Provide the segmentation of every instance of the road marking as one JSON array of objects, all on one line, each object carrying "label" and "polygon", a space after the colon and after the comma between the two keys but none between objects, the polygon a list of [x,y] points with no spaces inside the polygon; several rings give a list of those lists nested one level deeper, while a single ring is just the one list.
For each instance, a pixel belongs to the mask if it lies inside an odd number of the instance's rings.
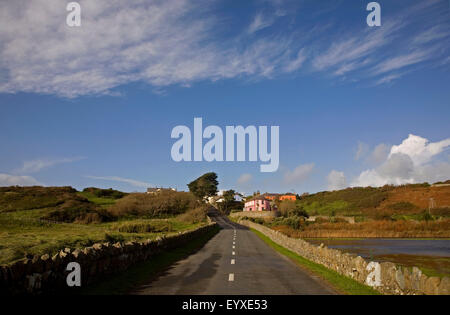
[{"label": "road marking", "polygon": [[235,265],[233,264],[235,264],[235,259],[231,259],[231,264]]},{"label": "road marking", "polygon": [[235,249],[235,246],[233,244],[232,248]]},{"label": "road marking", "polygon": [[230,273],[229,276],[228,281],[231,281],[229,282],[234,281],[234,273]]},{"label": "road marking", "polygon": [[232,255],[235,255],[235,251],[232,251]]}]

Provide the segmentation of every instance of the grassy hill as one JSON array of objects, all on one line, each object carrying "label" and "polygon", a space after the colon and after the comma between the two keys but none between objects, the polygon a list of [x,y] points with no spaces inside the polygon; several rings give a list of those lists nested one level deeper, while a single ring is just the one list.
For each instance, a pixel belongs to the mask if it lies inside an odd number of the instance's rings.
[{"label": "grassy hill", "polygon": [[309,215],[326,215],[330,216],[337,215],[364,217],[376,219],[405,216],[418,216],[427,211],[431,197],[434,201],[434,206],[430,214],[441,216],[450,216],[450,186],[434,186],[427,184],[410,184],[412,185],[392,186],[389,185],[377,188],[371,187],[362,188],[358,187],[335,191],[327,191],[303,196],[297,201],[297,205],[307,211]]},{"label": "grassy hill", "polygon": [[195,197],[189,193],[181,192],[165,192],[161,194],[150,195],[142,193],[128,194],[112,189],[87,188],[80,192],[70,187],[15,187],[0,187],[0,264],[9,263],[22,258],[26,255],[42,254],[47,253],[52,254],[65,247],[78,248],[92,245],[97,242],[109,242],[148,239],[152,239],[162,234],[173,233],[196,227],[204,223],[206,210],[199,205]]}]

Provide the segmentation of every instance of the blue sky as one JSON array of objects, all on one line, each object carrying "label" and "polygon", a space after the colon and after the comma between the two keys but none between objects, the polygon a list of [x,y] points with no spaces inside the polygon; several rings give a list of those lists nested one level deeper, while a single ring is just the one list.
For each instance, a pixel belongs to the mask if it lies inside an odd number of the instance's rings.
[{"label": "blue sky", "polygon": [[[257,190],[279,192],[285,191],[310,192],[354,186],[397,184],[450,179],[450,91],[449,87],[450,54],[450,11],[448,1],[380,1],[382,26],[369,28],[366,23],[366,1],[139,1],[132,5],[125,2],[79,1],[82,9],[82,27],[70,28],[65,25],[65,3],[55,1],[16,1],[0,3],[0,141],[0,185],[69,185],[79,189],[90,186],[112,187],[126,191],[143,191],[147,185],[171,186],[185,191],[187,183],[205,172],[214,171],[219,175],[220,187],[250,193]],[[258,162],[174,162],[171,158],[171,129],[178,125],[193,127],[194,117],[202,117],[204,125],[280,126],[280,167],[276,173],[260,173]]]}]

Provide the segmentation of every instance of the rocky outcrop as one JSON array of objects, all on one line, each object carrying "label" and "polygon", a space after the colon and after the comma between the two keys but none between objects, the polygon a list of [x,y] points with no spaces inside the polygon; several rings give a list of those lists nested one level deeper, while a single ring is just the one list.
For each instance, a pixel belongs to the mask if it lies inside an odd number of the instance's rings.
[{"label": "rocky outcrop", "polygon": [[205,226],[196,229],[141,242],[111,243],[98,243],[83,249],[74,249],[66,248],[51,257],[47,254],[40,256],[28,257],[11,265],[0,266],[0,294],[32,294],[61,292],[67,288],[66,278],[71,271],[66,270],[68,263],[77,262],[81,268],[81,285],[86,286],[108,275],[123,271],[137,263],[145,261],[161,251],[179,247],[216,228],[216,223],[210,223]]},{"label": "rocky outcrop", "polygon": [[396,265],[390,262],[370,262],[358,256],[342,252],[338,250],[328,248],[322,244],[317,246],[300,239],[291,238],[277,231],[271,229],[262,225],[245,220],[241,220],[239,223],[254,229],[262,233],[268,237],[274,242],[316,263],[322,264],[326,267],[337,272],[342,275],[347,276],[361,283],[371,286],[381,292],[387,294],[415,294],[438,295],[450,295],[450,279],[447,277],[442,278],[434,277],[429,277],[423,274],[420,269],[416,267],[410,268]]}]

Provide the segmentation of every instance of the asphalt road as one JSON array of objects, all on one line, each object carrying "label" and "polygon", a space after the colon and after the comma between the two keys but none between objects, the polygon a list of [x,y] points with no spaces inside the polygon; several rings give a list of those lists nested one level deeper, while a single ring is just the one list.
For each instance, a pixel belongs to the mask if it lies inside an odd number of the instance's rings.
[{"label": "asphalt road", "polygon": [[154,295],[163,294],[195,295],[200,294],[235,295],[299,294],[303,295],[318,294],[335,294],[335,292],[316,277],[311,275],[300,268],[293,262],[275,251],[271,248],[252,232],[245,227],[231,222],[225,217],[219,216],[215,218],[217,222],[223,229],[217,234],[199,251],[185,259],[180,261],[148,283],[136,289],[132,294]]}]

